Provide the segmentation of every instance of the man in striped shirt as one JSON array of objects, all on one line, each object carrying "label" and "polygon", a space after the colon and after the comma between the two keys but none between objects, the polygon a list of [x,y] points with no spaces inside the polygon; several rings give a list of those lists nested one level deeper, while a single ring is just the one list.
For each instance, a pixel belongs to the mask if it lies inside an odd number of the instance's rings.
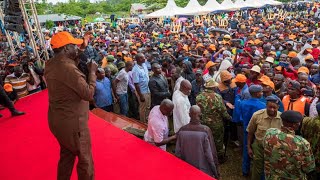
[{"label": "man in striped shirt", "polygon": [[29,76],[29,74],[23,72],[23,70],[21,66],[15,66],[14,69],[14,73],[13,73],[9,75],[5,78],[5,83],[7,83],[11,84],[13,88],[17,93],[19,98],[23,97],[27,95],[28,95],[27,84],[27,82],[31,85],[35,84],[34,83],[33,78]]}]

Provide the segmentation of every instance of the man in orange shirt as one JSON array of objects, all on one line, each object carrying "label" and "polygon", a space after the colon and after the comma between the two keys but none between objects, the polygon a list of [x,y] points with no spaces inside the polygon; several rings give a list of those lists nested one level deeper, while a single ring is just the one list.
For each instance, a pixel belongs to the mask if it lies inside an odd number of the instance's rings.
[{"label": "man in orange shirt", "polygon": [[295,81],[290,81],[288,85],[288,95],[284,96],[282,102],[284,106],[284,111],[291,110],[297,111],[304,115],[308,116],[309,112],[308,108],[309,106],[308,101],[307,103],[308,98],[304,97],[301,92],[301,86],[299,82]]}]

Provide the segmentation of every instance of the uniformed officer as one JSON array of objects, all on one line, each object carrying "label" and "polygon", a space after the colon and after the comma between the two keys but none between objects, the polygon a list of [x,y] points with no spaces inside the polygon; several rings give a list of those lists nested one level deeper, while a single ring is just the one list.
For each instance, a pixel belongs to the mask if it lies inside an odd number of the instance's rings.
[{"label": "uniformed officer", "polygon": [[264,154],[265,176],[267,180],[282,179],[294,179],[305,180],[307,179],[306,174],[314,170],[315,166],[315,162],[309,142],[300,136],[295,135],[295,131],[298,130],[303,117],[300,112],[289,110],[281,114],[281,118],[283,123],[282,129],[272,128],[268,129],[265,136],[263,141],[264,149]]},{"label": "uniformed officer", "polygon": [[196,98],[197,105],[201,108],[202,114],[201,121],[202,119],[203,124],[208,126],[211,130],[213,133],[213,135],[220,163],[224,162],[226,160],[224,156],[224,146],[223,142],[224,130],[223,121],[226,120],[231,120],[231,117],[227,112],[226,106],[224,105],[222,97],[213,90],[219,85],[212,79],[205,84],[205,90],[199,94]]},{"label": "uniformed officer", "polygon": [[271,96],[266,97],[267,105],[266,109],[260,110],[254,113],[251,119],[247,128],[248,136],[248,142],[247,146],[249,155],[253,160],[252,176],[251,177],[252,180],[260,180],[263,176],[263,144],[262,142],[265,135],[267,129],[272,128],[276,128],[281,129],[282,123],[280,116],[281,113],[278,111],[279,107],[279,99]]}]

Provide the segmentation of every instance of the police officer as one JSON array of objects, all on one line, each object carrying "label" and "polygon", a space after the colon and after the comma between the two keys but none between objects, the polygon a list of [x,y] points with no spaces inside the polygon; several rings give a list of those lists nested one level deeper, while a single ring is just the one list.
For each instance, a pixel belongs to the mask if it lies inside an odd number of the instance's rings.
[{"label": "police officer", "polygon": [[251,177],[252,180],[260,180],[263,176],[263,144],[262,142],[265,135],[267,129],[272,128],[276,128],[281,129],[282,123],[280,116],[281,113],[278,111],[280,102],[279,99],[273,96],[266,97],[267,105],[266,109],[260,110],[254,113],[251,119],[247,128],[248,136],[248,142],[247,146],[249,155],[253,160],[252,176]]}]

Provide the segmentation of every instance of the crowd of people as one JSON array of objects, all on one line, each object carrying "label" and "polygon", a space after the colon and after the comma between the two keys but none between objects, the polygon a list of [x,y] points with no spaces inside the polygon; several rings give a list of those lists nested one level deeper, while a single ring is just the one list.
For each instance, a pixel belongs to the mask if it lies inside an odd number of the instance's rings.
[{"label": "crowd of people", "polygon": [[[183,22],[179,31],[175,32],[165,23],[154,20],[146,20],[133,27],[129,24],[123,24],[116,27],[107,27],[104,31],[81,28],[55,34],[45,34],[49,50],[53,59],[47,63],[35,60],[28,48],[24,48],[19,55],[10,57],[6,62],[1,62],[3,97],[9,98],[3,104],[11,109],[14,115],[23,114],[13,108],[13,103],[24,96],[40,91],[48,86],[49,90],[61,90],[59,94],[51,93],[51,127],[59,126],[52,121],[60,116],[67,117],[78,113],[88,105],[79,100],[80,105],[69,104],[72,113],[54,113],[53,107],[59,109],[58,104],[62,97],[69,96],[68,92],[80,92],[70,98],[74,100],[80,98],[90,102],[90,108],[98,108],[133,118],[149,125],[144,137],[146,141],[166,150],[166,144],[175,140],[176,147],[175,154],[180,158],[215,178],[223,177],[219,170],[219,164],[233,160],[227,158],[226,152],[229,141],[242,149],[242,176],[249,176],[251,171],[251,179],[320,179],[320,69],[318,63],[320,59],[320,36],[319,19],[315,14],[320,9],[316,3],[308,6],[283,8],[291,12],[287,17],[274,16],[273,20],[262,15],[260,10],[247,11],[238,16],[232,12],[227,27],[230,33],[219,31],[211,31],[209,27],[218,27],[219,21],[205,19],[200,23],[194,23],[192,18]],[[69,59],[78,59],[75,66],[66,59],[62,65],[54,61],[60,58]],[[64,42],[80,45],[81,53],[72,46],[67,46]],[[71,36],[83,38],[83,46],[81,42],[71,41]],[[70,76],[58,75],[65,67]],[[94,62],[99,65],[96,69],[91,65],[88,69],[87,62]],[[83,77],[85,81],[75,82],[75,78]],[[168,128],[173,120],[173,132]],[[66,132],[54,132],[62,137]],[[58,169],[62,172],[66,171],[62,166]],[[273,8],[275,14],[280,8]],[[299,7],[299,12],[294,12]]]}]

